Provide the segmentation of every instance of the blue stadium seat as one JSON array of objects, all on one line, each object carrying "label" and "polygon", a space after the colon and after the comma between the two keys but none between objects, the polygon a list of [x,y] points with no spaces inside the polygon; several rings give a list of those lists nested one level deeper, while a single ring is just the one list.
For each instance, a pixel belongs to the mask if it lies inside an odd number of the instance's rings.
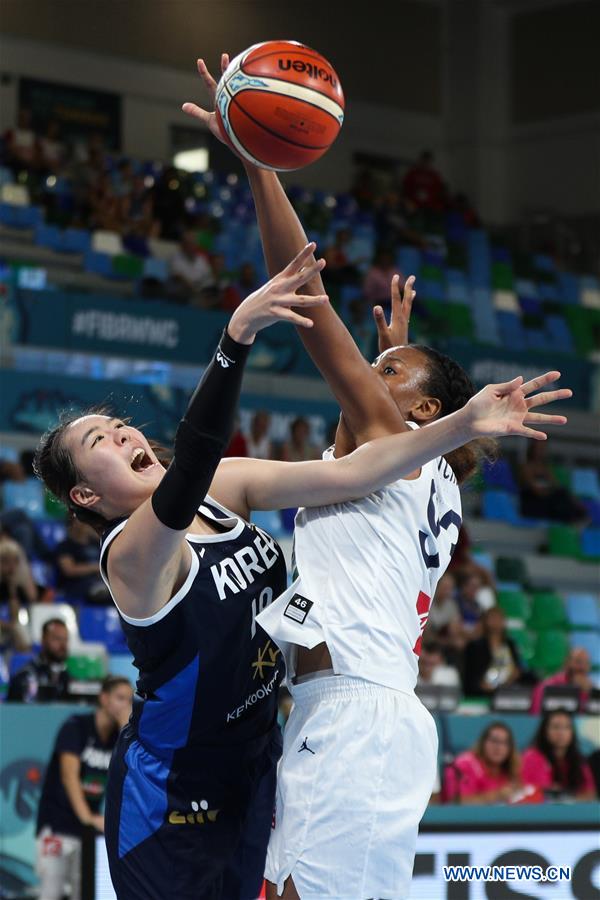
[{"label": "blue stadium seat", "polygon": [[504,521],[510,524],[516,525],[520,525],[521,521],[518,509],[518,501],[516,497],[504,491],[496,490],[485,490],[483,496],[483,506],[482,508],[483,518],[488,519]]},{"label": "blue stadium seat", "polygon": [[264,530],[276,538],[278,538],[285,535],[280,515],[278,511],[253,511],[251,517],[251,521],[258,527]]},{"label": "blue stadium seat", "polygon": [[600,629],[600,599],[593,594],[581,593],[574,593],[568,595],[566,599],[566,606],[567,616],[570,626],[575,629]]},{"label": "blue stadium seat", "polygon": [[15,207],[14,221],[13,223],[15,227],[24,228],[34,228],[43,221],[42,209],[40,207],[29,205]]},{"label": "blue stadium seat", "polygon": [[494,463],[485,463],[482,467],[482,475],[484,482],[487,487],[503,489],[512,494],[518,493],[518,488],[510,465],[506,459],[500,458]]},{"label": "blue stadium seat", "polygon": [[33,518],[40,518],[44,516],[45,509],[44,502],[44,490],[40,481],[35,478],[30,478],[23,482],[6,481],[3,486],[3,500],[5,509],[15,508],[24,510],[27,514]]},{"label": "blue stadium seat", "polygon": [[581,553],[584,558],[592,559],[596,559],[600,558],[600,528],[586,528],[581,535]]},{"label": "blue stadium seat", "polygon": [[36,522],[36,530],[46,545],[50,550],[54,550],[58,544],[65,540],[66,536],[66,523],[52,519],[41,519]]},{"label": "blue stadium seat", "polygon": [[84,269],[89,272],[100,275],[104,277],[111,277],[113,273],[113,269],[112,256],[106,253],[91,250],[87,250],[84,255]]},{"label": "blue stadium seat", "polygon": [[104,643],[110,652],[127,647],[116,607],[102,607],[82,605],[79,612],[79,629],[82,640],[87,641]]},{"label": "blue stadium seat", "polygon": [[570,635],[570,641],[571,647],[580,647],[585,649],[589,655],[592,667],[596,668],[600,667],[600,634],[596,631],[573,631]]},{"label": "blue stadium seat", "polygon": [[143,278],[153,278],[164,283],[168,279],[169,271],[167,262],[165,260],[152,257],[148,257],[144,261]]},{"label": "blue stadium seat", "polygon": [[411,274],[415,275],[418,280],[421,266],[421,255],[419,250],[414,247],[404,246],[399,249],[396,258],[396,262],[401,272],[407,276]]},{"label": "blue stadium seat", "polygon": [[42,222],[37,225],[34,235],[34,240],[37,245],[49,248],[55,251],[61,251],[63,244],[62,231],[58,226],[46,224]]},{"label": "blue stadium seat", "polygon": [[67,228],[64,233],[63,238],[63,251],[68,252],[84,254],[89,250],[91,243],[91,235],[88,230],[79,228]]},{"label": "blue stadium seat", "polygon": [[597,471],[592,468],[575,468],[572,470],[571,483],[571,487],[573,492],[576,496],[600,500],[600,485]]},{"label": "blue stadium seat", "polygon": [[27,665],[32,658],[34,654],[30,652],[23,653],[13,653],[10,661],[9,670],[9,674],[11,677]]},{"label": "blue stadium seat", "polygon": [[15,227],[16,221],[16,215],[15,213],[16,207],[11,204],[3,202],[0,202],[0,224],[10,227]]}]

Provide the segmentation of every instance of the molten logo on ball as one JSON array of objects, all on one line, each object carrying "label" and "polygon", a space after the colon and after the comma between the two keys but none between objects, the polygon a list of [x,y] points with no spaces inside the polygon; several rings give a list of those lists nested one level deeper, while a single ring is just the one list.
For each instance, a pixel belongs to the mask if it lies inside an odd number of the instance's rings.
[{"label": "molten logo on ball", "polygon": [[278,66],[280,70],[285,71],[293,70],[300,73],[306,73],[310,77],[316,79],[321,79],[331,84],[332,87],[337,87],[337,80],[332,73],[321,67],[298,60],[283,59],[278,58]]}]

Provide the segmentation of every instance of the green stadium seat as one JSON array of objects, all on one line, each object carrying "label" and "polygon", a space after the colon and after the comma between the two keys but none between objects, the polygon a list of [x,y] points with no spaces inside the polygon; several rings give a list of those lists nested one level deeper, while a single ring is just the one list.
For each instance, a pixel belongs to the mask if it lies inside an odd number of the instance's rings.
[{"label": "green stadium seat", "polygon": [[529,619],[530,613],[530,601],[528,595],[521,591],[504,591],[502,590],[498,592],[497,601],[507,618],[511,620],[518,620],[524,623]]},{"label": "green stadium seat", "polygon": [[554,475],[559,484],[569,490],[571,489],[571,472],[569,468],[561,465],[556,464],[550,467]]},{"label": "green stadium seat", "polygon": [[495,567],[496,577],[499,581],[516,582],[522,585],[527,584],[527,570],[524,561],[518,557],[507,557],[501,556],[496,559],[496,563]]},{"label": "green stadium seat", "polygon": [[579,558],[580,552],[580,542],[578,530],[568,525],[553,524],[548,527],[548,551],[550,555],[574,558]]},{"label": "green stadium seat", "polygon": [[567,622],[564,602],[561,596],[553,592],[547,591],[533,593],[532,601],[531,612],[528,623],[531,628],[538,631],[567,627]]},{"label": "green stadium seat", "polygon": [[520,657],[523,663],[530,665],[534,657],[536,641],[533,633],[526,629],[508,629],[508,634],[515,644]]},{"label": "green stadium seat", "polygon": [[557,630],[539,631],[536,639],[534,656],[531,661],[532,667],[544,676],[552,675],[561,669],[569,651],[569,641],[565,632]]},{"label": "green stadium seat", "polygon": [[132,279],[142,278],[144,265],[144,260],[139,257],[127,254],[118,254],[113,257],[112,262],[114,275],[121,277]]}]

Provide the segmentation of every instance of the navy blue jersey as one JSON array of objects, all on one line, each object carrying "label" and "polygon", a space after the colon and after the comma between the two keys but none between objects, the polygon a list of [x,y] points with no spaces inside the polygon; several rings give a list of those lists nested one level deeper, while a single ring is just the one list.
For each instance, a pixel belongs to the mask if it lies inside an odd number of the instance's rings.
[{"label": "navy blue jersey", "polygon": [[[191,552],[191,568],[183,585],[164,607],[149,618],[139,620],[120,613],[126,639],[140,673],[130,726],[147,750],[160,756],[189,747],[239,745],[267,734],[276,720],[278,687],[284,670],[280,651],[256,622],[256,615],[286,588],[286,566],[282,551],[271,536],[240,519],[207,497],[198,513],[224,530],[214,535],[186,535]],[[111,527],[102,539],[101,570],[106,580],[106,558],[111,542],[126,525],[126,519]]]},{"label": "navy blue jersey", "polygon": [[70,753],[80,757],[80,773],[79,778],[85,798],[92,812],[99,813],[103,802],[109,765],[113,749],[117,740],[118,732],[117,728],[104,744],[101,740],[96,728],[95,713],[80,715],[74,715],[65,722],[60,729],[56,739],[52,757],[46,772],[38,811],[37,826],[37,834],[48,825],[54,833],[82,837],[83,826],[74,812],[63,785],[60,770],[60,754]]}]

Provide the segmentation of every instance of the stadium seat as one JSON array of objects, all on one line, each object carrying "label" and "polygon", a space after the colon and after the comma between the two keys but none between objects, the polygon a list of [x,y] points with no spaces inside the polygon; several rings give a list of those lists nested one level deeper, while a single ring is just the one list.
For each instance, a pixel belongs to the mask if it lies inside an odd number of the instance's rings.
[{"label": "stadium seat", "polygon": [[516,497],[506,492],[497,490],[486,490],[483,495],[483,501],[482,508],[483,518],[487,519],[504,521],[510,524],[516,525],[520,525],[520,519]]},{"label": "stadium seat", "polygon": [[562,597],[554,592],[534,592],[532,597],[531,612],[528,624],[531,628],[537,631],[563,628],[567,625],[564,603]]},{"label": "stadium seat", "polygon": [[79,611],[79,625],[80,635],[83,641],[99,642],[105,644],[109,652],[117,651],[126,648],[126,644],[119,616],[115,607],[105,607],[82,605]]},{"label": "stadium seat", "polygon": [[596,631],[573,631],[570,635],[570,643],[571,647],[579,647],[583,648],[588,652],[591,662],[592,668],[596,669],[600,667],[600,634]]},{"label": "stadium seat", "polygon": [[105,655],[91,655],[84,653],[72,653],[67,659],[66,666],[71,678],[77,681],[96,680],[101,680],[107,675],[107,660]]},{"label": "stadium seat", "polygon": [[103,277],[111,277],[113,272],[112,259],[111,255],[90,249],[84,253],[84,269],[90,273],[97,274]]},{"label": "stadium seat", "polygon": [[149,241],[149,247],[153,257],[167,261],[171,259],[177,250],[179,245],[175,242],[156,238],[151,238]]},{"label": "stadium seat", "polygon": [[551,524],[548,529],[548,551],[550,555],[567,557],[578,558],[580,554],[580,543],[579,534],[575,528],[567,525]]},{"label": "stadium seat", "polygon": [[15,508],[24,510],[29,516],[35,519],[43,516],[44,512],[44,490],[40,481],[35,478],[30,478],[23,482],[9,481],[4,482],[2,495],[5,509]]},{"label": "stadium seat", "polygon": [[49,519],[36,520],[36,529],[41,538],[48,548],[53,551],[59,543],[65,540],[66,536],[66,522]]},{"label": "stadium seat", "polygon": [[168,279],[169,273],[168,267],[166,261],[162,259],[151,257],[149,257],[144,260],[143,273],[143,278],[152,278],[162,282],[164,282]]},{"label": "stadium seat", "polygon": [[92,233],[91,242],[91,248],[94,252],[107,254],[111,257],[119,254],[123,254],[123,245],[120,233],[103,230],[97,230]]},{"label": "stadium seat", "polygon": [[532,632],[524,628],[512,629],[508,628],[508,634],[515,644],[521,660],[527,665],[531,663],[534,657],[535,649],[535,638]]},{"label": "stadium seat", "polygon": [[15,207],[14,226],[20,228],[25,228],[29,229],[36,228],[41,222],[43,218],[43,214],[41,208],[33,205],[24,205]]},{"label": "stadium seat", "polygon": [[13,653],[10,660],[9,669],[9,675],[11,677],[27,665],[33,657],[35,655],[30,652],[26,652],[22,653]]},{"label": "stadium seat", "polygon": [[29,626],[31,639],[33,643],[41,644],[42,628],[44,624],[48,619],[55,618],[61,619],[65,624],[68,630],[70,643],[77,645],[81,643],[77,621],[74,609],[70,604],[64,603],[39,603],[30,605],[29,616]]},{"label": "stadium seat", "polygon": [[532,667],[545,676],[553,674],[559,670],[563,665],[569,650],[569,641],[564,631],[556,630],[539,631],[536,638],[534,655],[531,661]]},{"label": "stadium seat", "polygon": [[[521,591],[509,591],[499,590],[497,596],[497,602],[511,623],[518,622],[524,623],[528,620],[530,615],[531,605],[528,595]],[[514,623],[509,626],[514,629]]]},{"label": "stadium seat", "polygon": [[509,462],[505,458],[500,458],[493,463],[485,463],[482,467],[482,474],[484,482],[487,487],[501,489],[515,494],[519,491]]},{"label": "stadium seat", "polygon": [[25,185],[14,183],[5,183],[0,186],[0,201],[14,207],[20,206],[21,207],[28,206],[30,203],[29,191]]},{"label": "stadium seat", "polygon": [[495,573],[498,580],[516,582],[523,586],[527,581],[527,572],[525,564],[521,557],[510,557],[500,556],[496,558],[495,569]]},{"label": "stadium seat", "polygon": [[91,235],[89,231],[85,229],[71,227],[66,229],[63,236],[63,252],[84,254],[91,247]]},{"label": "stadium seat", "polygon": [[600,485],[597,471],[592,468],[575,468],[572,470],[571,483],[571,487],[575,496],[600,500]]},{"label": "stadium seat", "polygon": [[600,559],[600,528],[586,528],[581,535],[581,557],[585,560],[596,560]]},{"label": "stadium seat", "polygon": [[251,517],[252,523],[271,534],[276,538],[283,536],[285,532],[283,528],[281,518],[278,511],[253,511]]},{"label": "stadium seat", "polygon": [[570,627],[575,630],[588,629],[600,629],[600,598],[593,594],[581,593],[574,593],[568,595],[566,599],[566,609],[567,617]]}]

